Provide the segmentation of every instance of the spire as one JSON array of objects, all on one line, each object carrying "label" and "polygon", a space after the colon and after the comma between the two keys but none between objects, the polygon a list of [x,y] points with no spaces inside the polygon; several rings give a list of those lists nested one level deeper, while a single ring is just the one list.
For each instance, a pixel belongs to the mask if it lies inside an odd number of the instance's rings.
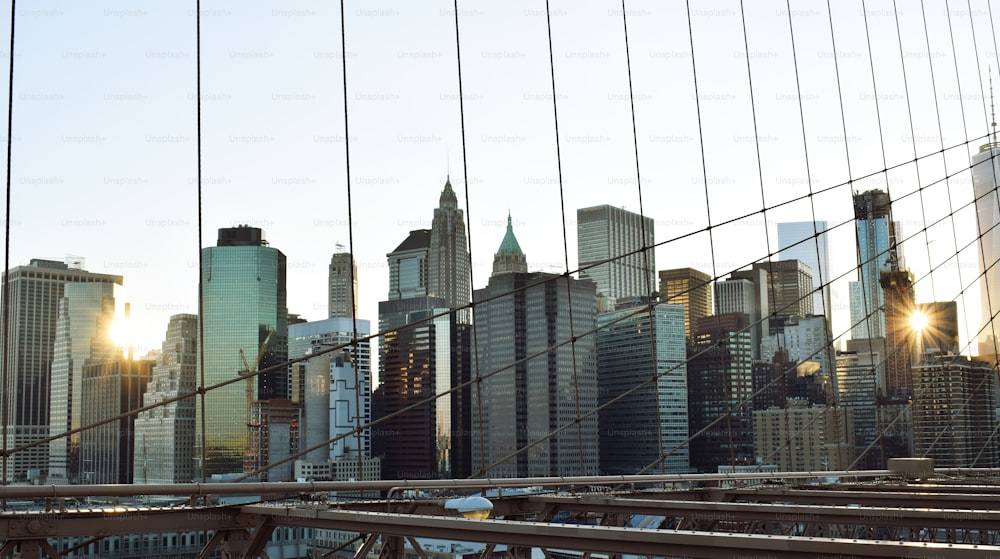
[{"label": "spire", "polygon": [[507,226],[506,231],[500,246],[494,257],[493,275],[505,272],[527,272],[527,267],[525,254],[521,249],[513,231],[511,213],[508,212]]},{"label": "spire", "polygon": [[445,208],[458,209],[458,204],[457,196],[450,182],[450,172],[446,178],[446,182],[440,197],[439,204],[439,208]]}]

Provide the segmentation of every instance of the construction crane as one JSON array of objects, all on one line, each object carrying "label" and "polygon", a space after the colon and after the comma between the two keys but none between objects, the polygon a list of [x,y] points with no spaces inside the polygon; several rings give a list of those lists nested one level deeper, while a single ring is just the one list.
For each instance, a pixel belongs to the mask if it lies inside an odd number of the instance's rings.
[{"label": "construction crane", "polygon": [[241,347],[239,353],[244,368],[237,372],[239,376],[246,379],[246,423],[248,431],[248,439],[252,441],[252,430],[255,425],[252,420],[252,402],[254,399],[254,382],[257,370],[271,338],[275,332],[272,328],[268,333],[264,340],[260,345],[258,353],[255,360],[253,369],[252,370]]}]

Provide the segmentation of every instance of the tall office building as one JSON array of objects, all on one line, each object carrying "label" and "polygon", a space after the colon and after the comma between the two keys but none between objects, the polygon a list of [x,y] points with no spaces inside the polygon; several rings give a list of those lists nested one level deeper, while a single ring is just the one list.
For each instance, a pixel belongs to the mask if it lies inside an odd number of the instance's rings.
[{"label": "tall office building", "polygon": [[698,434],[690,443],[690,465],[699,472],[714,473],[723,465],[734,466],[754,464],[754,456],[752,418],[752,358],[749,316],[743,312],[701,318],[696,328],[695,342],[688,347],[688,406],[690,435]]},{"label": "tall office building", "polygon": [[917,303],[915,307],[926,319],[926,326],[917,332],[917,341],[915,351],[917,359],[913,362],[918,363],[924,352],[961,354],[959,343],[958,316],[957,301],[944,301],[941,302]]},{"label": "tall office building", "polygon": [[[357,265],[351,253],[340,250],[331,256],[328,275],[328,318],[357,316],[357,302],[358,286]],[[338,249],[342,249],[342,245],[338,245]]]},{"label": "tall office building", "polygon": [[712,277],[708,274],[692,268],[659,270],[659,293],[660,301],[664,303],[681,305],[684,309],[685,336],[690,339],[692,335],[692,325],[696,325],[699,319],[712,314],[712,288],[711,283]]},{"label": "tall office building", "polygon": [[879,438],[879,426],[877,420],[877,400],[884,382],[884,372],[886,351],[884,339],[855,339],[847,340],[847,350],[836,355],[836,382],[838,394],[838,405],[852,412],[854,419],[854,436],[852,441],[856,457],[860,457],[857,467],[861,469],[877,469],[885,466],[882,449],[883,439]]},{"label": "tall office building", "polygon": [[[195,480],[195,424],[196,397],[189,397],[137,414],[134,425],[135,441],[134,483],[153,484],[188,483]],[[142,400],[143,406],[153,405],[195,391],[198,385],[197,354],[198,317],[191,314],[178,314],[170,317],[158,364],[154,366]]]},{"label": "tall office building", "polygon": [[830,277],[831,273],[827,227],[827,221],[779,222],[777,226],[779,249],[779,257],[781,261],[797,260],[805,264],[812,272],[811,291],[813,295],[813,313],[830,317],[831,302]]},{"label": "tall office building", "polygon": [[[583,336],[573,344],[553,346],[594,329],[596,290],[593,282],[539,272],[529,273],[508,271],[492,274],[487,287],[475,290],[474,299],[481,302],[477,308],[476,333],[479,372],[491,375],[483,379],[479,388],[471,390],[472,470],[478,477],[508,477],[596,475],[599,467],[598,416],[592,414],[573,425],[578,415],[594,410],[598,405],[595,336]],[[573,426],[547,438],[553,429],[568,424]],[[527,450],[516,452],[541,439],[545,439]]]},{"label": "tall office building", "polygon": [[[596,293],[593,282],[539,272],[529,273],[506,273],[492,276],[487,287],[475,291],[475,300],[484,302],[477,307],[476,333],[479,371],[486,373],[499,372],[483,380],[481,390],[472,390],[472,452],[473,470],[486,477],[516,477],[582,475],[597,475],[599,462],[599,435],[596,413],[582,419],[578,426],[567,429],[502,463],[496,463],[529,444],[548,435],[554,428],[574,422],[578,415],[588,412],[597,407],[597,374],[594,336],[584,336],[574,344],[567,343],[547,351],[553,345],[594,329]],[[540,352],[535,358],[523,360]]]},{"label": "tall office building", "polygon": [[405,240],[397,246],[395,250],[387,255],[390,276],[389,280],[390,288],[387,300],[410,299],[428,295],[429,281],[429,259],[431,236],[431,230],[412,230]]},{"label": "tall office building", "polygon": [[[205,383],[210,385],[234,378],[245,368],[240,352],[244,354],[251,368],[261,369],[287,361],[286,257],[282,252],[268,245],[261,229],[247,226],[219,229],[217,246],[203,248],[201,254],[202,328]],[[201,427],[197,429],[198,445],[204,445],[207,462],[204,466],[204,474],[241,472],[248,447],[249,401],[287,398],[287,372],[276,372],[260,376],[249,397],[243,381],[209,392],[205,396],[205,440],[201,441]],[[267,341],[259,365],[252,362]],[[201,422],[201,413],[199,409],[196,416]]]},{"label": "tall office building", "polygon": [[849,295],[851,322],[851,337],[856,339],[885,337],[885,320],[883,291],[880,284],[880,272],[891,270],[891,261],[895,260],[897,268],[904,266],[895,247],[897,227],[891,220],[891,202],[887,193],[879,190],[872,190],[853,195],[858,249],[859,281],[849,283]]},{"label": "tall office building", "polygon": [[[750,347],[753,359],[760,360],[763,335],[767,330],[767,318],[770,314],[767,271],[761,267],[731,273],[729,278],[714,283],[715,301],[715,314],[720,315],[736,313],[746,314],[749,320],[744,326],[750,336]],[[707,316],[704,321],[700,320],[696,325],[708,321],[713,319]],[[770,355],[764,357],[770,360]]]},{"label": "tall office building", "polygon": [[[119,285],[112,283],[89,283],[67,282],[64,288],[64,297],[60,300],[53,354],[50,394],[50,421],[52,433],[60,433],[86,425],[81,416],[88,404],[83,397],[83,368],[93,363],[103,363],[121,357],[123,349],[114,342],[111,334],[116,315],[116,301],[120,300]],[[80,470],[80,448],[81,434],[77,433],[54,441],[49,446],[49,474],[52,478],[73,482],[77,481]]]},{"label": "tall office building", "polygon": [[[443,298],[449,308],[454,309],[464,307],[470,304],[471,287],[470,264],[463,210],[459,209],[456,195],[449,180],[445,184],[439,200],[439,207],[435,209],[430,233],[428,259],[428,295]],[[471,310],[465,309],[458,313],[459,322],[466,324],[471,322]]]},{"label": "tall office building", "polygon": [[134,428],[135,416],[119,417],[142,406],[142,396],[150,379],[155,362],[128,358],[119,356],[110,360],[102,361],[91,361],[84,365],[81,372],[82,411],[81,416],[83,423],[89,425],[115,418],[115,420],[83,431],[80,437],[80,482],[86,484],[133,484],[136,447]]},{"label": "tall office building", "polygon": [[996,142],[995,129],[990,142],[980,146],[979,152],[972,157],[972,173],[977,219],[978,246],[979,279],[983,325],[979,335],[979,355],[991,355],[1000,353],[1000,340],[995,339],[1000,333],[1000,324],[992,319],[1000,312],[1000,231],[996,228],[1000,220],[1000,196],[997,179],[1000,174],[1000,145]]},{"label": "tall office building", "polygon": [[[752,270],[764,270],[767,278],[766,295],[772,319],[791,316],[805,316],[814,314],[813,299],[811,293],[813,272],[804,262],[796,260],[779,260],[754,263]],[[775,320],[771,320],[770,331],[775,331],[781,328],[781,324],[774,324]],[[733,272],[737,275],[742,272]]]},{"label": "tall office building", "polygon": [[602,475],[626,475],[640,473],[684,473],[690,469],[688,446],[686,346],[683,328],[685,312],[681,305],[661,303],[651,308],[647,305],[620,304],[618,310],[596,315],[599,328],[597,333],[598,403],[603,406],[629,390],[635,391],[602,409],[599,414],[600,442],[600,470]]},{"label": "tall office building", "polygon": [[[402,301],[382,301],[380,305],[380,315],[402,316],[404,321],[391,327],[382,338],[380,360],[380,381],[384,415],[398,414],[381,424],[377,431],[383,439],[382,477],[386,479],[431,479],[465,477],[469,474],[468,453],[468,389],[451,390],[470,379],[470,326],[456,321],[455,313],[448,313],[449,308],[444,306],[433,307],[422,310],[400,311],[397,307]],[[441,299],[424,297],[427,303],[442,303]],[[412,405],[428,399],[425,404],[403,411]]]},{"label": "tall office building", "polygon": [[[5,279],[10,293],[8,347],[0,349],[7,360],[8,374],[7,385],[2,388],[9,398],[6,421],[7,429],[7,448],[13,448],[47,438],[50,434],[50,396],[51,372],[59,307],[67,282],[93,282],[122,285],[122,276],[97,274],[57,261],[32,259],[28,265],[7,270]],[[49,445],[43,444],[13,455],[7,461],[8,471],[0,474],[8,481],[23,481],[46,472],[49,466]]]},{"label": "tall office building", "polygon": [[578,265],[580,269],[580,278],[595,281],[598,293],[610,301],[609,311],[613,309],[615,299],[623,297],[648,296],[657,290],[656,278],[654,220],[607,204],[577,210]]},{"label": "tall office building", "polygon": [[920,364],[913,368],[914,395],[912,403],[913,441],[915,455],[934,458],[935,467],[972,468],[995,468],[1000,465],[996,441],[991,435],[997,431],[997,417],[995,412],[994,369],[988,364],[957,355],[926,355]]},{"label": "tall office building", "polygon": [[886,368],[886,383],[884,395],[893,400],[906,401],[913,396],[913,383],[911,367],[914,362],[913,352],[917,336],[911,324],[911,318],[915,309],[913,282],[913,274],[908,270],[895,269],[881,272],[880,277],[884,301],[885,337],[887,345]]},{"label": "tall office building", "polygon": [[[300,441],[300,447],[304,450],[318,445],[324,441],[343,435],[347,436],[305,455],[302,460],[319,464],[328,460],[356,459],[359,453],[366,458],[371,456],[370,428],[354,435],[355,427],[371,422],[371,345],[369,339],[352,345],[354,324],[353,318],[332,318],[326,320],[296,324],[289,327],[289,359],[295,359],[337,346],[345,346],[341,349],[319,355],[307,361],[292,365],[292,381],[291,400],[303,408]],[[357,335],[363,338],[370,334],[370,325],[368,320],[357,320]]]}]

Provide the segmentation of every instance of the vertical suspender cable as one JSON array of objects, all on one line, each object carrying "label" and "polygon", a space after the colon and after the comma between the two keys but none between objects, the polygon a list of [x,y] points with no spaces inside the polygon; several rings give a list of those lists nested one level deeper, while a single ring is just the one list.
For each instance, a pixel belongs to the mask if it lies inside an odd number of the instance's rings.
[{"label": "vertical suspender cable", "polygon": [[198,349],[200,357],[199,362],[199,380],[200,416],[201,454],[200,458],[201,482],[206,482],[207,458],[206,419],[204,340],[204,264],[201,255],[203,243],[202,184],[202,145],[201,92],[201,44],[200,23],[201,17],[200,0],[196,0],[196,96],[197,118],[197,189],[199,278],[198,309],[199,332]]},{"label": "vertical suspender cable", "polygon": [[[10,291],[9,280],[10,258],[11,187],[12,137],[12,120],[14,61],[16,0],[11,1],[8,91],[8,112],[6,170],[5,238],[3,285],[3,344],[2,377],[0,388],[3,394],[1,415],[2,419],[2,463],[0,473],[0,485],[6,485],[8,473],[8,416],[10,408],[10,398],[13,391],[9,388],[10,344]],[[6,510],[6,497],[2,503],[2,508]]]}]

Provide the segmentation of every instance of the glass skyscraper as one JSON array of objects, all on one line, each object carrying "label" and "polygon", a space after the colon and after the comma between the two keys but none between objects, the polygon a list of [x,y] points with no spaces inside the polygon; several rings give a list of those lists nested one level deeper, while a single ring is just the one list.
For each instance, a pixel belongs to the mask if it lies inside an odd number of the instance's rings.
[{"label": "glass skyscraper", "polygon": [[[7,412],[7,446],[11,448],[46,438],[50,433],[50,396],[51,370],[59,305],[67,282],[96,282],[122,285],[122,276],[97,274],[57,261],[32,259],[28,265],[16,267],[6,272],[10,296],[9,347],[2,348],[9,370],[7,386],[2,388],[11,396]],[[49,445],[40,445],[14,455],[8,461],[7,480],[25,480],[30,472],[44,472],[48,469]]]},{"label": "glass skyscraper", "polygon": [[779,222],[777,226],[780,260],[797,260],[808,266],[812,273],[813,313],[830,317],[831,307],[829,249],[827,227],[827,221]]},{"label": "glass skyscraper", "polygon": [[[112,283],[89,283],[67,282],[64,289],[64,297],[60,300],[53,354],[50,399],[50,422],[53,435],[81,427],[84,408],[91,404],[83,399],[83,370],[88,365],[112,361],[122,356],[122,348],[115,345],[111,333],[116,314],[116,299],[120,299],[118,292],[119,285]],[[81,435],[78,433],[49,443],[49,475],[62,481],[77,481],[80,470],[79,456]]]},{"label": "glass skyscraper", "polygon": [[598,294],[610,298],[607,311],[613,309],[615,299],[622,297],[647,296],[658,290],[656,278],[654,227],[653,219],[611,205],[601,205],[577,210],[577,230],[579,278],[593,280],[596,284]]},{"label": "glass skyscraper", "polygon": [[[851,337],[855,339],[885,337],[885,302],[882,288],[880,284],[880,272],[890,270],[891,247],[896,237],[896,226],[891,222],[890,211],[890,200],[888,194],[879,190],[871,190],[854,195],[855,219],[858,245],[859,281],[849,283],[849,295],[851,322]],[[897,263],[902,268],[902,262]]]},{"label": "glass skyscraper", "polygon": [[981,146],[979,152],[972,157],[972,174],[978,225],[979,245],[980,250],[977,254],[979,258],[980,286],[983,327],[979,335],[979,354],[990,355],[998,352],[997,341],[992,319],[1000,310],[1000,240],[1000,230],[996,227],[1000,220],[1000,200],[998,191],[997,178],[1000,173],[1000,144],[996,143],[994,135],[994,141]]},{"label": "glass skyscraper", "polygon": [[[282,252],[268,245],[261,229],[247,226],[220,229],[217,246],[202,248],[202,330],[205,384],[209,386],[236,377],[244,367],[240,354],[241,349],[252,368],[262,369],[287,360],[286,256]],[[198,446],[204,444],[207,462],[204,466],[204,474],[243,472],[243,457],[248,448],[248,403],[245,383],[239,382],[208,392],[205,397],[205,440],[201,442],[201,427],[197,428]],[[287,398],[287,371],[258,376],[253,399]],[[252,363],[265,340],[269,340],[260,363]],[[200,408],[196,417],[201,422]]]},{"label": "glass skyscraper", "polygon": [[[428,295],[444,299],[449,308],[454,309],[466,306],[470,303],[471,288],[470,265],[463,210],[459,209],[456,195],[449,180],[445,184],[439,200],[439,207],[435,209],[430,234],[428,260]],[[457,321],[466,324],[471,323],[471,310],[465,309],[458,313]]]},{"label": "glass skyscraper", "polygon": [[[599,415],[601,475],[626,475],[640,473],[681,473],[689,471],[688,433],[688,403],[685,335],[684,330],[684,307],[676,304],[658,304],[651,310],[645,305],[629,306],[610,312],[598,314],[597,351],[599,404],[602,405],[658,375],[657,379],[644,385],[631,394],[601,410]],[[666,457],[660,463],[660,457],[668,453]]]}]

